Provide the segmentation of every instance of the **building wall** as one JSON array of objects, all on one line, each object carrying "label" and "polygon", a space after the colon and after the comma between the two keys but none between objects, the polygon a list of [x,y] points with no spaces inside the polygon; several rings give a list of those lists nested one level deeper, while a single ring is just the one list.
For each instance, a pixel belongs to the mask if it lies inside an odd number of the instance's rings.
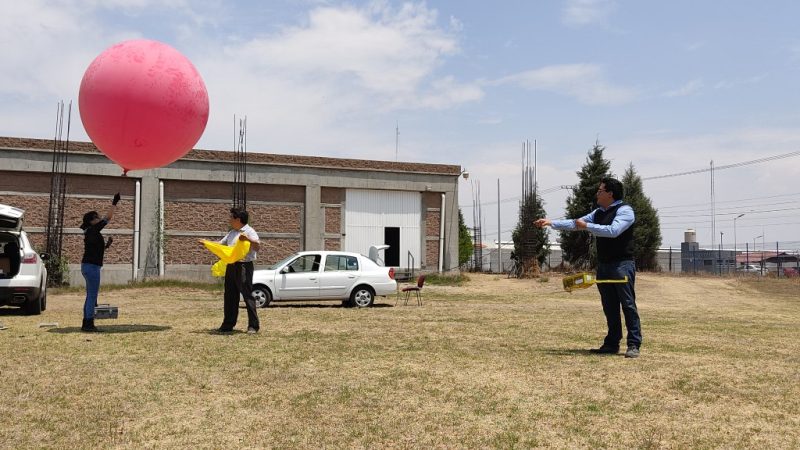
[{"label": "building wall", "polygon": [[[230,209],[232,205],[232,183],[167,180],[164,184],[164,231],[166,248],[164,254],[165,264],[211,265],[217,260],[198,242],[198,239],[219,240],[226,234],[229,228]],[[304,196],[303,188],[299,186],[249,185],[247,189],[247,208],[249,215],[249,225],[257,231],[261,240],[262,248],[258,255],[257,265],[270,265],[277,262],[302,248]]]},{"label": "building wall", "polygon": [[[78,263],[82,254],[82,234],[78,227],[83,213],[92,209],[104,212],[115,192],[123,194],[116,216],[103,234],[114,237],[114,245],[108,250],[102,283],[123,283],[131,280],[157,276],[176,278],[210,279],[208,267],[215,259],[198,243],[199,238],[219,240],[226,231],[232,191],[233,161],[227,159],[229,152],[192,151],[187,157],[163,168],[132,172],[123,178],[121,169],[106,159],[89,143],[70,143],[68,190],[65,218],[64,253],[72,264],[70,277],[75,284],[82,284]],[[296,251],[314,248],[345,249],[348,238],[345,232],[347,189],[384,190],[421,194],[418,224],[422,254],[418,263],[427,269],[436,269],[438,264],[442,193],[446,196],[444,269],[457,266],[457,192],[459,167],[452,166],[259,154],[248,159],[247,197],[251,223],[263,240],[258,265],[271,264]],[[52,164],[52,141],[0,137],[0,201],[26,209],[26,229],[35,245],[44,246]],[[140,185],[138,222],[136,215],[136,182]],[[164,196],[162,216],[159,198],[161,182]]]},{"label": "building wall", "polygon": [[[132,258],[134,207],[133,202],[135,186],[135,180],[110,177],[73,176],[67,176],[67,192],[64,210],[62,255],[70,264],[79,264],[83,255],[83,234],[80,227],[84,213],[95,210],[103,216],[110,210],[112,196],[117,192],[122,193],[122,198],[111,221],[104,231],[105,236],[113,236],[113,243],[106,253],[106,262],[113,264],[131,264]],[[12,205],[25,210],[24,228],[28,234],[32,244],[40,253],[46,250],[46,231],[50,201],[50,174],[5,171],[0,171],[0,203]]]}]

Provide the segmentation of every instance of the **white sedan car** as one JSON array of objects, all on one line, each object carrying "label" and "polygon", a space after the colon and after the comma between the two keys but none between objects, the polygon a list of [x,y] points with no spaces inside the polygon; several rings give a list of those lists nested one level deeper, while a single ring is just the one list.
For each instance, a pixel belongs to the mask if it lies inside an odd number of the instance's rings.
[{"label": "white sedan car", "polygon": [[293,255],[265,270],[255,270],[253,278],[253,295],[258,307],[265,307],[273,301],[297,301],[318,299],[348,301],[350,306],[365,307],[372,305],[376,296],[396,295],[397,289],[393,268],[381,267],[367,257],[356,253],[327,251],[305,251]]}]

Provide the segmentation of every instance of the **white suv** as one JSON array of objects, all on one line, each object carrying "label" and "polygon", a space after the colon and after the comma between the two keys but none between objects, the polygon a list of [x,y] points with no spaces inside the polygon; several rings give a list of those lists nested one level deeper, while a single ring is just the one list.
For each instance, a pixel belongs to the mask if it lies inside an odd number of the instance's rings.
[{"label": "white suv", "polygon": [[38,255],[32,247],[26,234],[22,229],[24,211],[18,208],[0,204],[0,306],[7,305],[22,307],[27,314],[39,315],[46,307],[47,271],[43,263],[43,259],[47,259],[47,255]]}]

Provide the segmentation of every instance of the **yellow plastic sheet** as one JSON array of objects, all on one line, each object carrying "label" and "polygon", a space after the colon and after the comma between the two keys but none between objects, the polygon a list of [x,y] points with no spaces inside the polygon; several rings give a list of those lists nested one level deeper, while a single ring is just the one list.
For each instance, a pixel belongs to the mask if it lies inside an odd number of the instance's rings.
[{"label": "yellow plastic sheet", "polygon": [[250,249],[250,241],[237,240],[235,246],[229,246],[215,242],[203,240],[203,244],[207,249],[220,258],[220,260],[212,266],[211,270],[214,277],[221,277],[225,275],[227,264],[231,264],[240,260],[246,256]]},{"label": "yellow plastic sheet", "polygon": [[224,261],[220,260],[213,265],[212,264],[211,270],[212,276],[217,277],[224,277],[226,273],[227,265]]},{"label": "yellow plastic sheet", "polygon": [[209,241],[203,241],[203,243],[207,249],[217,256],[227,264],[232,264],[244,258],[250,249],[250,242],[248,241],[237,240],[235,246],[229,246],[215,242]]}]

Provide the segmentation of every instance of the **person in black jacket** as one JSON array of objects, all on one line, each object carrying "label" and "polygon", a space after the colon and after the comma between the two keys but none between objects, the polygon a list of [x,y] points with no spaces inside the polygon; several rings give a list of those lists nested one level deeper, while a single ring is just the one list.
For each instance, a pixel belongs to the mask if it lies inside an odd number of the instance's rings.
[{"label": "person in black jacket", "polygon": [[607,177],[602,179],[596,194],[596,202],[599,207],[587,215],[575,220],[561,220],[539,219],[533,223],[539,227],[551,226],[559,230],[582,230],[590,232],[596,237],[597,257],[597,279],[627,279],[627,283],[597,284],[608,328],[608,332],[601,347],[591,350],[595,353],[616,354],[619,350],[619,344],[622,337],[622,327],[620,317],[620,309],[624,315],[627,332],[627,350],[625,354],[626,358],[635,358],[639,356],[642,339],[640,320],[635,300],[635,292],[634,231],[635,215],[631,206],[623,202],[624,188],[621,182],[613,178]]},{"label": "person in black jacket", "polygon": [[83,320],[81,330],[87,332],[96,332],[100,330],[94,325],[94,317],[100,285],[100,273],[103,262],[105,250],[110,246],[113,240],[110,236],[107,242],[100,233],[113,217],[117,204],[120,199],[120,194],[116,193],[112,201],[112,205],[105,216],[101,218],[96,211],[90,211],[83,215],[83,222],[80,228],[84,231],[84,252],[81,264],[81,272],[86,282],[86,296],[83,313]]}]

